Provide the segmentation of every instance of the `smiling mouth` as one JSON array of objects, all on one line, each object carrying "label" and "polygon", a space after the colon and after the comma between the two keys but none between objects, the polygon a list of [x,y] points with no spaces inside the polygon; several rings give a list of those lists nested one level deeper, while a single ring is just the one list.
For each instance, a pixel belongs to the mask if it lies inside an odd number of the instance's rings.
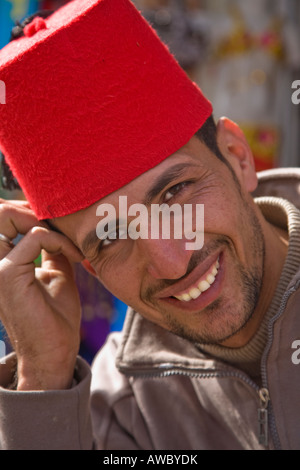
[{"label": "smiling mouth", "polygon": [[212,266],[202,279],[195,285],[194,285],[178,295],[174,296],[173,297],[180,301],[189,302],[192,300],[196,300],[201,294],[209,289],[214,283],[216,279],[220,265],[219,262],[219,257],[216,262]]}]

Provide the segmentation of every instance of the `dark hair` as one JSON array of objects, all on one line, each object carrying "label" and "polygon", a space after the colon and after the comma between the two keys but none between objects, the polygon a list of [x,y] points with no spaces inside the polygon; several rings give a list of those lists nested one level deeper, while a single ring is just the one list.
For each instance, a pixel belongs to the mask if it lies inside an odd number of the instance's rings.
[{"label": "dark hair", "polygon": [[196,135],[200,141],[204,143],[212,152],[217,158],[225,164],[231,173],[232,177],[236,184],[241,195],[242,195],[242,191],[240,183],[236,174],[233,168],[227,159],[223,155],[219,148],[217,140],[217,128],[212,114],[198,131],[195,135]]},{"label": "dark hair", "polygon": [[6,163],[4,155],[0,152],[1,162],[1,184],[3,189],[12,191],[17,189],[21,189],[8,164]]},{"label": "dark hair", "polygon": [[222,154],[219,148],[217,140],[217,127],[213,116],[212,114],[198,131],[197,130],[196,137],[203,143],[224,163],[228,162],[227,161]]}]

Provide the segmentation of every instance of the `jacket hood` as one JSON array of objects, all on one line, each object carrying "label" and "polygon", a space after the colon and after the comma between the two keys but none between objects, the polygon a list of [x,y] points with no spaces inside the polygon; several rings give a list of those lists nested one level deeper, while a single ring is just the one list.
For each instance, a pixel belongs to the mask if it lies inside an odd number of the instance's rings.
[{"label": "jacket hood", "polygon": [[271,196],[286,199],[292,203],[298,208],[300,209],[300,168],[287,168],[281,169],[266,170],[258,173],[258,186],[253,195],[255,197]]}]

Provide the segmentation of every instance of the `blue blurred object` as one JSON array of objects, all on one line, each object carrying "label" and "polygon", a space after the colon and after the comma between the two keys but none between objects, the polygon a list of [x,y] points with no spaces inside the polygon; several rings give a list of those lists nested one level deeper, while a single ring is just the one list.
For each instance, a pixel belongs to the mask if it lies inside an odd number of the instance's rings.
[{"label": "blue blurred object", "polygon": [[9,0],[5,0],[0,3],[0,46],[1,48],[6,44],[8,43],[10,37],[10,33],[12,28],[14,24],[14,22],[11,17],[12,6],[13,8],[12,2],[7,1]]},{"label": "blue blurred object", "polygon": [[111,332],[116,331],[121,331],[123,327],[124,322],[127,309],[127,305],[123,303],[123,302],[116,298],[114,298],[114,307],[115,307],[113,316],[111,320],[110,326],[110,330]]},{"label": "blue blurred object", "polygon": [[32,14],[39,9],[39,0],[2,0],[0,3],[0,49],[9,42],[11,31],[16,22],[16,21],[20,21],[26,17]]},{"label": "blue blurred object", "polygon": [[0,341],[3,341],[4,343],[4,336],[1,330],[2,328],[1,327],[1,323],[0,326]]}]

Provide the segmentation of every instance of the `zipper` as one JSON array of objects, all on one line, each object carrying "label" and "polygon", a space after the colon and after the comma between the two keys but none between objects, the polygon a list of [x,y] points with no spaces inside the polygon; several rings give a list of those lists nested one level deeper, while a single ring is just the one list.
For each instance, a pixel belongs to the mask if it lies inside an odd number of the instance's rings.
[{"label": "zipper", "polygon": [[[276,315],[269,321],[268,328],[268,340],[262,358],[261,364],[262,390],[266,390],[268,393],[268,401],[266,409],[265,407],[265,413],[268,413],[268,421],[271,432],[274,445],[276,450],[281,450],[281,445],[276,425],[274,413],[272,411],[272,406],[269,395],[267,383],[267,361],[269,354],[273,341],[273,328],[276,321],[280,318],[284,311],[287,303],[290,297],[293,293],[297,291],[300,285],[300,280],[296,284],[287,291],[283,295],[279,309]],[[263,404],[261,409],[264,409],[264,405]],[[269,413],[267,408],[269,404]]]},{"label": "zipper", "polygon": [[258,434],[259,442],[261,445],[268,446],[268,406],[270,398],[268,389],[264,388],[263,388],[259,390],[259,394],[261,406],[258,410]]},{"label": "zipper", "polygon": [[264,387],[262,389],[246,375],[238,371],[222,371],[201,372],[197,369],[189,369],[179,368],[172,364],[161,364],[156,370],[150,369],[125,369],[127,370],[122,372],[130,376],[141,378],[162,378],[175,375],[186,376],[192,378],[226,378],[231,377],[239,379],[255,390],[259,398],[258,419],[258,440],[261,445],[268,447],[269,442],[268,409],[270,398],[268,389]]}]

